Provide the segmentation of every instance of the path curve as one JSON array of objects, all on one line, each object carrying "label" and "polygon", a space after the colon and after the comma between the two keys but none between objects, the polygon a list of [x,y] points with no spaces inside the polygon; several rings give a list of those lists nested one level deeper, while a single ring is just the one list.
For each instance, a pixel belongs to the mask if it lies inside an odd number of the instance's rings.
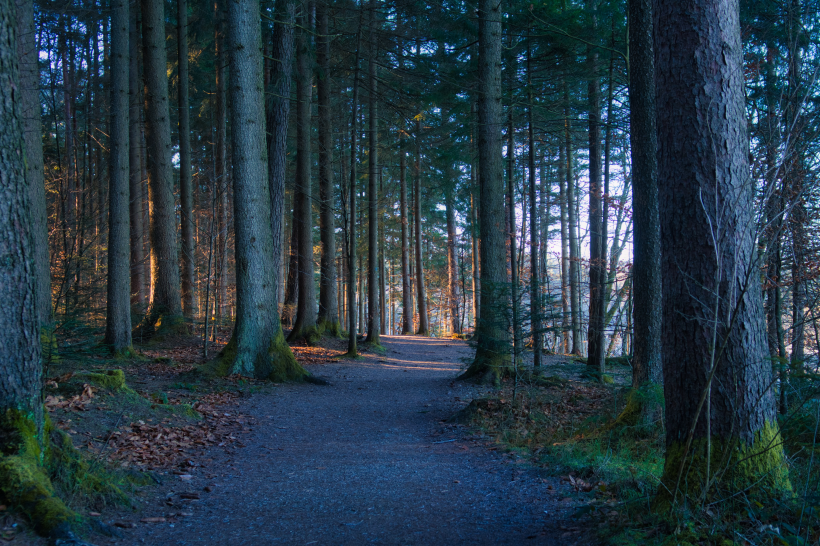
[{"label": "path curve", "polygon": [[[239,450],[231,461],[217,450],[213,450],[214,465],[208,469],[216,478],[195,477],[191,483],[168,483],[169,493],[215,485],[212,491],[190,506],[191,515],[174,522],[143,525],[119,543],[191,546],[198,545],[326,544],[561,544],[559,523],[567,517],[556,498],[561,485],[552,479],[541,479],[533,469],[466,437],[462,430],[445,427],[442,422],[475,395],[476,387],[453,381],[471,351],[465,342],[417,337],[382,336],[387,354],[312,366],[310,371],[330,380],[333,386],[285,385],[251,398],[241,412],[255,416],[259,423],[246,448]],[[158,516],[163,510],[154,504]]]}]

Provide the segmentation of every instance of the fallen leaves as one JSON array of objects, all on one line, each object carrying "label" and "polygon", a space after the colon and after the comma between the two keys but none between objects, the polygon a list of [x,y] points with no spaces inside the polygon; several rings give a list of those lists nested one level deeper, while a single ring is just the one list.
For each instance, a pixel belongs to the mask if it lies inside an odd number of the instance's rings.
[{"label": "fallen leaves", "polygon": [[56,409],[62,409],[74,411],[86,411],[85,405],[94,397],[95,389],[88,384],[83,384],[83,389],[81,393],[66,400],[63,396],[57,395],[50,395],[46,396],[44,404],[49,411]]}]

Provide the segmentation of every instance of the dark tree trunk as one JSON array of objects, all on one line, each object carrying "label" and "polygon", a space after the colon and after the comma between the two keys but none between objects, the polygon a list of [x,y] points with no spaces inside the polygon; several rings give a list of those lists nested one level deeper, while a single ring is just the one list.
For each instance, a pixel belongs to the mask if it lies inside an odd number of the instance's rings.
[{"label": "dark tree trunk", "polygon": [[568,217],[567,180],[566,174],[567,164],[564,140],[559,138],[559,168],[558,172],[559,182],[559,195],[561,246],[561,294],[562,316],[562,343],[564,355],[570,352],[570,345],[569,340],[571,333],[570,297],[569,254]]},{"label": "dark tree trunk", "polygon": [[[602,223],[601,150],[601,102],[600,79],[598,75],[598,49],[592,45],[587,48],[587,62],[590,79],[588,84],[589,130],[589,229],[590,240],[589,301],[588,354],[587,364],[596,368],[603,374],[604,370],[604,305],[605,243],[602,239]],[[590,10],[592,33],[597,32],[597,0],[587,0],[587,5]]]},{"label": "dark tree trunk", "polygon": [[142,175],[142,105],[140,67],[140,47],[141,35],[139,21],[139,9],[132,9],[129,24],[129,158],[130,174],[129,178],[130,200],[130,260],[131,274],[130,281],[131,303],[140,313],[146,308],[146,290],[143,216],[144,188],[144,179]]},{"label": "dark tree trunk", "polygon": [[510,103],[508,108],[507,125],[507,147],[506,151],[507,179],[506,209],[507,215],[506,223],[508,232],[509,250],[510,284],[509,295],[511,302],[511,316],[506,319],[512,327],[513,335],[513,354],[514,362],[518,362],[521,354],[522,334],[520,323],[519,296],[519,270],[517,246],[514,179],[515,163],[515,150],[513,110],[513,87],[514,75],[516,71],[515,53],[510,52],[510,65],[507,70],[508,76],[508,91]]},{"label": "dark tree trunk", "polygon": [[320,267],[320,284],[318,321],[321,329],[334,336],[339,334],[339,313],[337,299],[335,222],[333,182],[332,177],[332,158],[333,148],[330,91],[330,46],[328,5],[320,0],[317,5],[317,62],[318,74],[317,81],[319,154],[320,229],[322,248]]},{"label": "dark tree trunk", "polygon": [[421,230],[421,186],[420,157],[421,121],[417,120],[416,124],[414,170],[414,215],[416,279],[419,321],[417,335],[424,336],[429,335],[429,322],[423,261]]},{"label": "dark tree trunk", "polygon": [[[568,270],[569,275],[570,309],[570,317],[572,336],[571,354],[582,355],[581,343],[580,304],[580,277],[577,216],[573,157],[572,138],[568,105],[565,111],[565,141],[566,167],[565,171],[566,179],[566,195],[569,256]],[[564,84],[565,101],[569,101],[568,89]]]},{"label": "dark tree trunk", "polygon": [[191,171],[191,154],[189,101],[187,23],[187,0],[178,0],[178,22],[177,27],[179,83],[178,92],[179,120],[180,199],[181,232],[182,242],[182,270],[181,289],[183,313],[187,319],[192,319],[196,311],[194,294],[195,290],[194,269],[195,264],[194,245],[193,193]]},{"label": "dark tree trunk", "polygon": [[217,243],[218,255],[217,269],[218,275],[218,286],[215,300],[217,305],[217,316],[222,318],[227,310],[227,278],[228,228],[228,202],[229,180],[227,164],[227,126],[228,110],[226,80],[226,71],[228,54],[225,43],[226,27],[225,0],[215,0],[214,5],[216,69],[215,73],[215,120],[216,124],[215,147],[215,173],[218,198],[218,239]]},{"label": "dark tree trunk", "polygon": [[504,226],[504,187],[501,160],[501,130],[503,122],[501,111],[501,4],[488,0],[479,0],[479,91],[478,124],[479,174],[481,223],[480,227],[481,235],[480,261],[482,286],[481,293],[481,317],[477,331],[478,343],[474,361],[462,377],[477,377],[484,381],[496,381],[510,362],[510,345],[507,301],[508,303]]},{"label": "dark tree trunk", "polygon": [[151,266],[151,302],[146,316],[137,329],[137,337],[150,337],[155,331],[156,324],[160,321],[163,332],[182,332],[186,331],[180,303],[180,285],[179,256],[176,237],[176,220],[171,159],[172,155],[169,115],[169,101],[165,41],[164,4],[163,0],[141,0],[143,29],[143,40],[146,99],[146,132],[149,199],[151,203],[150,226]]},{"label": "dark tree trunk", "polygon": [[402,313],[403,317],[401,334],[405,335],[409,335],[413,333],[413,310],[410,275],[409,234],[408,225],[407,186],[406,173],[407,169],[406,152],[404,148],[404,140],[402,137],[400,147],[400,209],[401,231],[401,245],[402,303]]},{"label": "dark tree trunk", "polygon": [[296,32],[296,67],[295,71],[297,92],[296,115],[296,161],[294,214],[293,218],[298,232],[298,295],[296,315],[293,328],[288,337],[289,341],[304,339],[311,343],[318,341],[319,331],[317,327],[317,318],[313,253],[313,233],[311,160],[311,112],[313,72],[310,65],[311,30],[313,26],[310,3],[302,0],[301,15],[297,19],[301,28]]},{"label": "dark tree trunk", "polygon": [[40,77],[33,4],[32,0],[16,0],[17,8],[17,56],[19,63],[20,112],[25,142],[25,176],[29,194],[32,239],[36,272],[37,315],[44,343],[44,359],[48,361],[52,350],[56,348],[53,340],[50,266],[46,198],[45,192],[40,93]]},{"label": "dark tree trunk", "polygon": [[663,503],[682,493],[701,498],[729,487],[732,492],[749,488],[775,492],[791,490],[775,415],[760,284],[754,236],[754,186],[749,175],[738,0],[656,1],[655,6],[655,56],[657,93],[659,214],[661,225],[661,270],[663,282],[662,340],[667,454],[660,496]]},{"label": "dark tree trunk", "polygon": [[[295,0],[277,3],[273,36],[272,59],[270,70],[270,98],[267,121],[268,143],[268,181],[271,203],[271,215],[270,219],[273,245],[273,273],[275,281],[275,302],[278,310],[283,273],[284,230],[283,221],[285,205],[285,194],[287,170],[287,145],[294,50],[294,40],[293,36],[296,10]],[[288,282],[291,283],[291,271],[294,275],[292,285],[295,285],[295,263],[288,273]]]},{"label": "dark tree trunk", "polygon": [[131,354],[130,274],[129,143],[129,0],[111,0],[111,94],[109,135],[110,139],[108,260],[107,273],[107,299],[105,342],[115,354]]},{"label": "dark tree trunk", "polygon": [[228,32],[230,72],[231,126],[243,129],[231,131],[233,167],[234,214],[236,241],[236,287],[237,309],[235,326],[231,340],[216,360],[207,367],[218,375],[240,374],[261,379],[282,380],[303,378],[308,374],[296,361],[282,334],[277,308],[275,285],[280,281],[273,274],[273,239],[270,226],[271,204],[267,176],[266,139],[264,121],[264,91],[259,0],[233,0],[228,3]]},{"label": "dark tree trunk", "polygon": [[451,325],[451,333],[457,335],[461,334],[460,318],[460,296],[456,248],[456,235],[455,207],[453,201],[453,191],[446,191],[445,196],[445,208],[447,233],[448,279],[448,294]]},{"label": "dark tree trunk", "polygon": [[369,151],[368,158],[369,171],[368,178],[368,281],[367,342],[378,345],[380,337],[380,313],[381,304],[379,290],[379,269],[378,246],[379,220],[378,209],[379,199],[378,182],[379,168],[378,145],[378,99],[376,95],[378,91],[377,80],[377,22],[375,1],[371,0],[369,8],[368,86]]},{"label": "dark tree trunk", "polygon": [[529,204],[530,220],[530,267],[531,273],[530,286],[531,318],[533,361],[533,368],[539,368],[541,364],[542,335],[541,328],[541,301],[539,277],[539,216],[537,212],[535,156],[535,145],[533,121],[533,115],[534,101],[532,87],[532,55],[530,42],[528,42],[527,51],[527,72],[529,96],[528,101],[528,148],[529,192],[530,200]]},{"label": "dark tree trunk", "polygon": [[348,224],[347,258],[348,266],[348,348],[347,355],[353,357],[357,355],[357,328],[356,311],[357,293],[362,293],[357,288],[356,265],[356,249],[357,237],[356,233],[357,219],[357,165],[358,109],[359,72],[362,24],[363,13],[360,8],[357,35],[357,44],[354,69],[351,114],[350,163],[349,193]]},{"label": "dark tree trunk", "polygon": [[652,0],[629,0],[629,39],[630,53],[629,90],[630,112],[630,140],[632,159],[632,184],[634,236],[632,273],[634,342],[632,387],[639,388],[647,384],[659,385],[662,381],[661,339],[661,308],[662,300],[660,266],[660,222],[658,214],[658,195],[657,138],[655,98],[655,76],[653,50]]}]

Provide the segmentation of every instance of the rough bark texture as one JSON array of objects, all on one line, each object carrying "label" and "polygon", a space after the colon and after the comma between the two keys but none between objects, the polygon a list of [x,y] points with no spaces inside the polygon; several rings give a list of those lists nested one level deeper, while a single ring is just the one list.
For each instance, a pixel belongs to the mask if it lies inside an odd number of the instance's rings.
[{"label": "rough bark texture", "polygon": [[368,119],[369,123],[368,184],[368,267],[367,271],[368,275],[367,342],[378,345],[380,336],[380,316],[381,300],[379,288],[379,275],[378,242],[379,223],[378,206],[379,197],[378,184],[379,173],[378,140],[378,98],[377,73],[376,6],[375,1],[371,1],[369,8],[370,27],[369,32],[368,73],[368,104],[369,108]]},{"label": "rough bark texture", "polygon": [[332,158],[333,148],[330,91],[330,74],[329,70],[330,52],[329,19],[328,6],[320,1],[317,5],[317,61],[318,137],[320,212],[320,231],[322,250],[320,265],[319,322],[321,329],[334,336],[339,334],[339,313],[337,299],[336,255],[334,197],[332,174]]},{"label": "rough bark texture", "polygon": [[519,296],[519,272],[515,202],[515,184],[514,180],[515,162],[515,151],[513,105],[513,75],[517,70],[515,60],[515,53],[510,53],[510,66],[507,71],[508,77],[508,92],[510,103],[508,109],[507,123],[506,176],[507,189],[506,200],[506,223],[509,246],[509,296],[511,303],[511,313],[506,322],[511,324],[513,332],[513,357],[517,363],[522,352],[522,331],[520,323]]},{"label": "rough bark texture", "polygon": [[293,30],[295,21],[296,7],[295,0],[277,3],[273,36],[272,59],[270,70],[270,86],[267,122],[268,146],[268,184],[271,202],[271,211],[270,222],[272,235],[274,288],[276,295],[274,299],[278,307],[282,285],[283,271],[284,229],[283,222],[287,168],[287,145],[294,50]]},{"label": "rough bark texture", "polygon": [[356,232],[357,220],[356,216],[357,202],[357,165],[358,111],[359,72],[361,41],[362,19],[363,15],[360,9],[357,36],[357,44],[354,69],[351,112],[350,165],[350,177],[348,187],[348,230],[347,253],[348,277],[348,347],[347,356],[353,357],[357,356],[357,331],[356,308],[357,292],[356,279],[356,247],[357,239]]},{"label": "rough bark texture", "polygon": [[129,198],[130,194],[129,157],[129,9],[128,0],[112,0],[111,9],[111,78],[109,176],[109,213],[106,322],[105,343],[116,353],[129,353],[131,344],[130,279],[130,223]]},{"label": "rough bark texture", "polygon": [[[9,410],[17,410],[33,419],[41,432],[43,424],[43,411],[40,397],[42,368],[41,364],[40,329],[37,311],[37,287],[36,256],[32,234],[28,181],[26,177],[26,146],[22,110],[25,93],[13,92],[18,83],[18,62],[15,48],[16,24],[14,3],[10,0],[1,0],[0,5],[0,78],[6,90],[0,97],[0,200],[0,299],[3,303],[0,307],[0,361],[3,365],[0,375],[0,418]],[[8,446],[0,445],[0,452],[4,453]],[[2,433],[0,440],[5,444],[6,436]],[[0,425],[0,433],[7,432]]]},{"label": "rough bark texture", "polygon": [[509,299],[507,283],[504,234],[505,220],[503,195],[504,189],[501,160],[501,128],[503,121],[501,114],[501,5],[490,0],[479,0],[479,83],[478,132],[481,233],[480,261],[482,286],[481,295],[481,315],[477,330],[477,347],[474,360],[462,378],[477,377],[485,381],[495,381],[510,363],[510,345],[507,303]]},{"label": "rough bark texture", "polygon": [[227,166],[227,126],[228,108],[226,83],[228,62],[225,43],[226,27],[225,0],[215,0],[214,4],[216,68],[215,73],[215,126],[216,130],[215,139],[215,172],[218,201],[218,239],[217,243],[218,255],[217,261],[218,287],[216,296],[217,308],[217,316],[222,317],[227,311],[227,273],[228,225],[228,204],[229,178]]},{"label": "rough bark texture", "polygon": [[662,331],[667,453],[661,500],[679,492],[701,494],[708,479],[736,490],[762,486],[774,491],[790,489],[775,417],[770,365],[766,361],[766,335],[754,237],[755,221],[753,214],[754,187],[749,175],[738,0],[664,0],[655,3],[655,56],[657,85],[659,198],[661,227],[663,296]]},{"label": "rough bark texture", "polygon": [[634,235],[632,276],[633,294],[634,351],[632,384],[635,389],[647,384],[658,384],[662,383],[661,335],[660,223],[658,213],[657,139],[655,97],[655,80],[652,35],[652,0],[629,0],[630,85],[629,90],[630,112],[630,140],[632,160],[632,186]]},{"label": "rough bark texture", "polygon": [[187,23],[187,0],[178,0],[178,18],[177,29],[179,82],[178,91],[179,124],[180,200],[181,231],[182,245],[181,251],[182,267],[181,290],[183,313],[187,319],[192,319],[195,313],[194,242],[193,195],[191,167],[191,152],[189,102]]},{"label": "rough bark texture", "polygon": [[176,238],[176,219],[171,160],[172,156],[169,114],[169,101],[165,39],[164,1],[160,0],[141,0],[143,30],[144,70],[146,97],[146,133],[149,199],[151,204],[150,223],[151,265],[151,299],[148,313],[135,332],[137,337],[151,337],[160,322],[162,331],[169,332],[185,331],[180,302],[180,287],[179,256]]},{"label": "rough bark texture", "polygon": [[296,81],[297,91],[296,114],[296,159],[294,220],[298,234],[298,293],[296,317],[293,327],[288,337],[289,341],[304,339],[314,343],[320,333],[317,327],[317,319],[313,251],[313,233],[311,160],[311,108],[313,72],[310,65],[310,31],[312,24],[308,2],[302,1],[301,15],[297,19],[301,27],[296,36]]},{"label": "rough bark texture", "polygon": [[236,242],[237,313],[233,336],[218,358],[206,367],[219,375],[240,374],[262,379],[281,380],[303,378],[308,374],[297,362],[283,338],[276,305],[276,283],[273,268],[273,239],[270,227],[270,197],[267,178],[266,140],[264,122],[264,91],[259,0],[233,0],[228,3],[228,47],[230,66],[231,125],[244,130],[232,130],[234,210]]},{"label": "rough bark texture", "polygon": [[[48,230],[44,176],[40,91],[40,77],[33,4],[32,0],[16,0],[17,8],[17,51],[19,71],[20,111],[25,143],[25,175],[29,193],[31,228],[35,265],[37,270],[36,289],[37,300],[36,307],[40,327],[45,339],[51,340],[52,311]],[[53,347],[50,341],[44,350],[45,354]]]},{"label": "rough bark texture", "polygon": [[130,225],[130,251],[131,273],[130,282],[131,302],[139,312],[144,310],[146,302],[144,238],[143,212],[144,192],[144,179],[142,175],[142,102],[140,69],[140,50],[139,9],[132,9],[129,24],[129,145]]},{"label": "rough bark texture", "polygon": [[448,286],[448,293],[451,328],[451,333],[455,335],[461,334],[460,309],[460,295],[456,249],[457,238],[455,216],[455,207],[453,201],[453,192],[446,190],[445,201],[445,206],[447,238]]},{"label": "rough bark texture", "polygon": [[419,118],[416,123],[414,170],[414,214],[416,281],[419,321],[416,335],[429,336],[429,323],[423,262],[421,228],[421,187],[420,156],[421,122]]}]

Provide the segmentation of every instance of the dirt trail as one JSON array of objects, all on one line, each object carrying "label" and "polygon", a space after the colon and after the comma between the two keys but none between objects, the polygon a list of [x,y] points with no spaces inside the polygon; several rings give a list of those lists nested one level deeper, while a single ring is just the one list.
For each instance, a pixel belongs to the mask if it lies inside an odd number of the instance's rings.
[{"label": "dirt trail", "polygon": [[[214,488],[183,508],[191,514],[170,523],[142,524],[116,543],[166,545],[355,544],[576,544],[578,535],[560,530],[571,504],[560,502],[564,487],[554,479],[541,479],[534,469],[467,436],[464,429],[449,427],[442,422],[477,394],[476,387],[453,381],[470,350],[464,342],[415,337],[382,337],[386,355],[313,366],[310,371],[331,381],[332,386],[285,385],[252,397],[240,411],[255,416],[259,424],[247,444],[230,459],[218,450],[213,451],[214,462],[186,482],[170,476],[164,487],[168,494]],[[165,516],[174,509],[155,503],[147,505],[145,516]]]}]

